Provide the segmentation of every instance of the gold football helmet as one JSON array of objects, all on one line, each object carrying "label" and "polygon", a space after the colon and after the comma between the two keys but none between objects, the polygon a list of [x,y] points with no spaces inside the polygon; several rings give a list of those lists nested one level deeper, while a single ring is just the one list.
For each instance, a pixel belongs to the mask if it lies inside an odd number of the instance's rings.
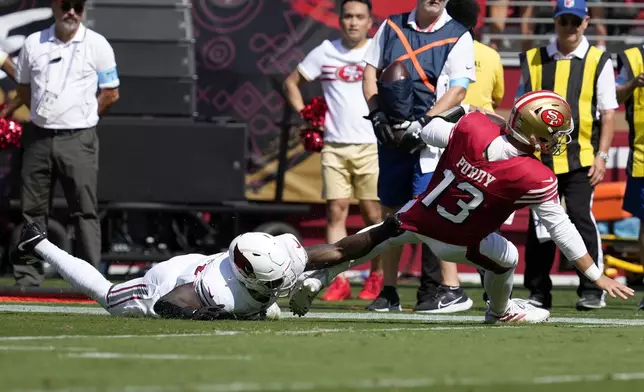
[{"label": "gold football helmet", "polygon": [[556,155],[560,154],[564,151],[563,147],[569,143],[571,139],[570,135],[574,128],[574,124],[570,107],[563,97],[551,91],[541,90],[524,94],[515,103],[507,123],[507,127],[511,135],[520,142],[532,146],[535,150],[545,154]]}]

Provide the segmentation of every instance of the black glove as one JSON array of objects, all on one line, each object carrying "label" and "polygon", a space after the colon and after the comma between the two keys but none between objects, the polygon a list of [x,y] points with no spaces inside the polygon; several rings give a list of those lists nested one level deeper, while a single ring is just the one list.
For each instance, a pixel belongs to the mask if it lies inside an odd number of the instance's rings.
[{"label": "black glove", "polygon": [[406,121],[400,124],[393,125],[394,141],[394,145],[401,150],[412,154],[428,145],[421,139],[420,134],[424,126],[430,122],[432,118],[427,116],[424,116],[416,121]]},{"label": "black glove", "polygon": [[216,320],[233,319],[237,318],[231,313],[225,310],[224,309],[224,305],[217,305],[212,307],[203,307],[196,310],[192,315],[191,319],[194,320],[210,320],[208,321]]},{"label": "black glove", "polygon": [[371,121],[374,131],[376,137],[379,143],[385,146],[390,146],[395,144],[394,134],[392,128],[389,122],[389,119],[386,114],[378,109],[376,109],[367,116],[365,118]]}]

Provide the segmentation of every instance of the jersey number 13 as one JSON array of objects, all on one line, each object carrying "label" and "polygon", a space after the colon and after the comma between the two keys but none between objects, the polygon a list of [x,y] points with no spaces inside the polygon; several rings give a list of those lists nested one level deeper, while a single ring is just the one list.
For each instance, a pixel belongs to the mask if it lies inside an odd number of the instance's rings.
[{"label": "jersey number 13", "polygon": [[[436,209],[439,215],[455,223],[460,224],[469,216],[470,212],[479,206],[484,201],[484,196],[482,192],[471,184],[466,182],[462,182],[455,186],[459,189],[470,194],[472,198],[469,202],[465,202],[459,199],[456,204],[461,210],[456,214],[452,214],[443,207],[437,204]],[[422,199],[423,204],[428,207],[434,202],[437,197],[450,187],[456,178],[453,172],[446,168],[443,173],[444,174],[444,178],[427,196]]]}]

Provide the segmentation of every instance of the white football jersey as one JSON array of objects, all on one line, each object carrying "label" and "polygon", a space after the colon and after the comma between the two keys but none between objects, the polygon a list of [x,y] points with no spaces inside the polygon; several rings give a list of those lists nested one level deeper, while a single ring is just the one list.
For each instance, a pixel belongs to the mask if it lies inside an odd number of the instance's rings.
[{"label": "white football jersey", "polygon": [[[251,316],[269,308],[276,300],[275,296],[266,302],[260,302],[254,298],[244,284],[235,277],[227,252],[212,255],[203,266],[197,267],[196,276],[194,283],[195,290],[201,302],[205,306],[223,305],[225,310],[233,314],[241,316]],[[284,234],[275,237],[286,248],[291,258],[288,276],[293,280],[285,279],[285,283],[290,281],[295,282],[298,276],[304,271],[308,259],[307,252],[293,234]]]},{"label": "white football jersey", "polygon": [[225,310],[233,314],[244,317],[254,315],[266,309],[274,303],[277,298],[271,298],[266,302],[259,302],[252,296],[244,284],[235,277],[227,252],[215,255],[198,271],[194,284],[195,290],[203,306],[208,306],[223,305]]}]

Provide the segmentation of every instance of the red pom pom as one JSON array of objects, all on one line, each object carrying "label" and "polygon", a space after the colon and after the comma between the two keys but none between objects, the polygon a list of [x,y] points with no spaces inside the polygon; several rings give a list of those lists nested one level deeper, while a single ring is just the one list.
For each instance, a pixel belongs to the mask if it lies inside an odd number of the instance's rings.
[{"label": "red pom pom", "polygon": [[21,124],[16,121],[12,120],[8,120],[4,118],[0,118],[0,149],[11,147],[20,147],[21,145],[20,141],[22,136],[23,128]]},{"label": "red pom pom", "polygon": [[300,134],[305,150],[311,152],[321,152],[324,145],[324,141],[323,136],[321,131],[314,129],[303,129]]},{"label": "red pom pom", "polygon": [[309,123],[314,128],[303,129],[300,134],[305,150],[312,152],[320,152],[324,145],[323,135],[320,129],[323,127],[325,120],[326,113],[328,108],[323,97],[314,97],[309,104],[308,103],[300,113],[303,119]]}]

